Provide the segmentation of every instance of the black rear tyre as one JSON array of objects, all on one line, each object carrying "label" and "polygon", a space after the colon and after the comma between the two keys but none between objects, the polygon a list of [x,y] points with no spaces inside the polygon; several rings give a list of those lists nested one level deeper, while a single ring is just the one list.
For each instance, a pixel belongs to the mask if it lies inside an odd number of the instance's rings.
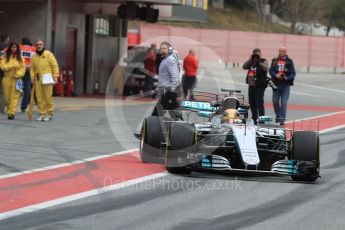
[{"label": "black rear tyre", "polygon": [[164,159],[162,155],[164,156],[165,147],[164,145],[166,137],[167,132],[170,127],[171,123],[169,121],[172,119],[154,116],[150,116],[145,119],[143,123],[141,131],[140,148],[140,155],[143,162],[150,163],[164,163]]},{"label": "black rear tyre", "polygon": [[194,126],[190,124],[184,123],[174,123],[171,127],[169,133],[169,145],[166,152],[166,160],[165,164],[167,171],[173,174],[190,174],[192,171],[192,169],[188,167],[187,154],[195,151],[196,137],[196,131]]},{"label": "black rear tyre", "polygon": [[315,161],[317,165],[317,172],[312,173],[309,175],[299,175],[291,176],[293,180],[298,181],[307,181],[312,182],[316,180],[319,176],[319,170],[320,158],[319,154],[320,150],[319,143],[319,137],[318,133],[310,131],[296,131],[293,136],[292,143],[292,160],[313,161]]}]

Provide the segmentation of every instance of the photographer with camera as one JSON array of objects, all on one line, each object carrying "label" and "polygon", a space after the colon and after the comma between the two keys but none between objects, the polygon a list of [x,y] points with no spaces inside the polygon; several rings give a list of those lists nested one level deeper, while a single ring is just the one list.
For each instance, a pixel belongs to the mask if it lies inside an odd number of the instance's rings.
[{"label": "photographer with camera", "polygon": [[246,82],[248,85],[248,95],[250,107],[251,108],[252,118],[255,124],[257,124],[258,115],[263,116],[265,115],[264,102],[264,93],[268,83],[267,78],[267,73],[269,66],[268,61],[261,57],[261,51],[259,48],[255,48],[251,57],[243,65],[243,69],[248,70],[246,78]]},{"label": "photographer with camera", "polygon": [[277,90],[273,91],[273,98],[272,98],[274,110],[276,115],[276,123],[280,123],[280,125],[284,125],[286,117],[287,105],[289,97],[290,91],[290,87],[293,83],[296,73],[294,64],[292,59],[287,56],[287,50],[284,46],[279,49],[279,53],[278,57],[273,59],[269,72],[275,85],[277,86]]}]

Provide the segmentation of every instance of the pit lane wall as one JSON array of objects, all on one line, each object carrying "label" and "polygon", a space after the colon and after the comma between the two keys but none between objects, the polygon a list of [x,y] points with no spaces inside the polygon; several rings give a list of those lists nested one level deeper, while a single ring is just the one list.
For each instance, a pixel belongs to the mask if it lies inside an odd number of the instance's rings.
[{"label": "pit lane wall", "polygon": [[[279,47],[283,46],[287,47],[288,55],[293,59],[298,70],[325,69],[333,71],[344,70],[345,64],[345,49],[344,45],[345,41],[345,37],[327,37],[298,35],[276,34],[252,32],[229,31],[205,29],[183,28],[168,26],[164,26],[144,24],[140,25],[141,41],[144,42],[148,40],[153,41],[162,36],[167,36],[170,38],[177,36],[186,37],[197,41],[192,43],[179,43],[170,39],[169,41],[183,56],[187,54],[188,50],[192,48],[195,49],[199,60],[206,62],[222,62],[231,65],[239,63],[239,66],[248,59],[253,49],[257,47],[261,48],[263,57],[269,60],[277,56]],[[219,60],[209,60],[214,56],[209,54],[209,50],[202,48],[206,45],[219,56]],[[157,40],[157,43],[162,42]]]}]

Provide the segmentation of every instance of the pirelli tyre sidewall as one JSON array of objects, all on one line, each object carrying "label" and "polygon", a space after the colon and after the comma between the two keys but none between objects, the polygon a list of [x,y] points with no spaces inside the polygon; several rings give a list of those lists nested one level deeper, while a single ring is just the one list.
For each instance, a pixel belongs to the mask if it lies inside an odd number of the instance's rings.
[{"label": "pirelli tyre sidewall", "polygon": [[141,159],[143,162],[150,163],[164,163],[165,146],[164,145],[166,142],[166,135],[170,127],[171,123],[171,119],[155,116],[150,116],[145,118],[142,126],[141,133],[140,145],[139,147]]},{"label": "pirelli tyre sidewall", "polygon": [[169,136],[168,141],[169,139],[168,147],[166,151],[166,158],[165,165],[168,172],[175,174],[190,174],[192,171],[192,169],[188,167],[187,153],[195,152],[196,138],[196,130],[194,125],[185,123],[173,123],[169,131]]},{"label": "pirelli tyre sidewall", "polygon": [[[319,172],[320,158],[320,149],[319,136],[317,132],[309,131],[295,131],[293,135],[292,142],[292,160],[312,161],[316,161]],[[292,176],[292,179],[298,181],[315,181],[319,176],[318,172],[317,175],[304,175],[302,176],[298,175]]]}]

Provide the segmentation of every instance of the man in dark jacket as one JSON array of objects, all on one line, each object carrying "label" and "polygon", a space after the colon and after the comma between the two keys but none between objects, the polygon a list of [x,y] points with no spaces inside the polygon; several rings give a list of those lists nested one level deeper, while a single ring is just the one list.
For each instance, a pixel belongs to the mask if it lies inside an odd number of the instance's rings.
[{"label": "man in dark jacket", "polygon": [[23,78],[23,87],[24,85],[23,92],[24,90],[23,95],[21,106],[21,112],[25,112],[29,102],[31,90],[30,68],[31,64],[31,59],[35,53],[36,49],[32,44],[29,38],[24,38],[22,39],[22,43],[20,46],[21,53],[25,60],[26,68],[25,74]]},{"label": "man in dark jacket", "polygon": [[252,118],[255,124],[257,124],[258,115],[263,116],[265,115],[264,102],[264,93],[267,86],[267,73],[269,66],[267,60],[261,57],[261,51],[259,48],[255,48],[251,57],[243,65],[243,69],[248,70],[246,78],[246,82],[248,85],[248,94],[249,102],[252,114]]},{"label": "man in dark jacket", "polygon": [[277,87],[277,90],[273,91],[273,98],[272,98],[274,109],[276,116],[276,123],[280,123],[280,125],[284,125],[286,118],[287,105],[289,97],[290,91],[290,87],[293,83],[296,73],[294,64],[292,59],[287,56],[287,50],[284,46],[279,49],[279,56],[273,59],[269,72],[271,76],[273,81]]}]

